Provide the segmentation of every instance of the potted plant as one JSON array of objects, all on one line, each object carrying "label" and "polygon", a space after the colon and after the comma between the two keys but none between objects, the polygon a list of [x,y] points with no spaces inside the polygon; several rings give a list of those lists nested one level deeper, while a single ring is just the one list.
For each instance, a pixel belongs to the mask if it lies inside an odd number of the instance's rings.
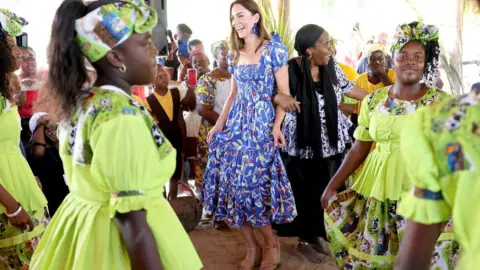
[{"label": "potted plant", "polygon": [[277,17],[275,13],[270,0],[258,0],[258,3],[262,12],[264,15],[264,21],[268,29],[271,31],[273,39],[279,38],[282,43],[286,46],[288,51],[289,57],[292,57],[294,50],[294,37],[290,25],[289,18],[285,14],[285,5],[283,1]]}]

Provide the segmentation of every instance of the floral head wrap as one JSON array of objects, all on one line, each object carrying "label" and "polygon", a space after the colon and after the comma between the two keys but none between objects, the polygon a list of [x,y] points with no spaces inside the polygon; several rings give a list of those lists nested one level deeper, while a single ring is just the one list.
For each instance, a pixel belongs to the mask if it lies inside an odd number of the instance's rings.
[{"label": "floral head wrap", "polygon": [[17,16],[17,15],[6,9],[0,8],[0,28],[8,34],[8,35],[13,36],[18,36],[22,34],[23,33],[22,28],[22,27],[27,25],[28,23],[25,19]]},{"label": "floral head wrap", "polygon": [[435,86],[438,78],[439,60],[441,52],[438,41],[439,37],[439,31],[437,27],[433,25],[427,25],[420,22],[414,22],[409,24],[402,24],[398,26],[393,39],[391,51],[393,52],[401,50],[405,45],[411,41],[419,41],[425,46],[426,52],[426,61],[423,79],[426,84],[431,87]]},{"label": "floral head wrap", "polygon": [[[84,16],[76,21],[76,38],[83,54],[93,63],[101,59],[111,50],[124,42],[135,32],[141,34],[149,31],[155,27],[157,23],[157,14],[154,9],[145,4],[144,0],[119,0],[115,2],[103,5],[89,12]],[[94,5],[97,1],[90,1],[90,5]]]}]

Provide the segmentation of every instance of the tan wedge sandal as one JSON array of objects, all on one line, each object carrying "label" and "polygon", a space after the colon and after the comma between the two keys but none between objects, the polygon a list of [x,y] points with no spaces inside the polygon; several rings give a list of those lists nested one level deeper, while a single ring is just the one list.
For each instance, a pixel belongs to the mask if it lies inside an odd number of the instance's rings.
[{"label": "tan wedge sandal", "polygon": [[262,258],[261,250],[258,246],[257,248],[247,248],[247,252],[246,257],[241,263],[239,267],[239,270],[252,270],[259,266]]}]

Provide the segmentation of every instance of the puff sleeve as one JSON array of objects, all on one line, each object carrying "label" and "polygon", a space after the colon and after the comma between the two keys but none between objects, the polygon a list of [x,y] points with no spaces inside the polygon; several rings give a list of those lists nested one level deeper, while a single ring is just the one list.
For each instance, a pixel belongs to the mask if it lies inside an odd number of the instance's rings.
[{"label": "puff sleeve", "polygon": [[[146,209],[163,199],[163,186],[170,178],[175,168],[175,151],[161,133],[160,130],[150,129],[142,117],[135,115],[121,115],[99,125],[92,131],[90,142],[93,153],[91,167],[92,175],[97,179],[102,179],[98,186],[110,195],[109,212],[112,219],[117,212],[122,213]],[[152,132],[157,133],[155,140]]]},{"label": "puff sleeve", "polygon": [[373,140],[369,132],[370,122],[370,113],[369,98],[370,100],[372,98],[372,94],[368,94],[364,99],[361,104],[360,114],[358,120],[358,125],[354,133],[354,138],[361,141],[373,141]]},{"label": "puff sleeve", "polygon": [[440,182],[440,173],[431,139],[428,135],[431,118],[429,108],[422,108],[414,114],[412,118],[408,119],[403,132],[401,139],[400,151],[404,160],[408,178],[404,184],[411,190],[403,196],[398,210],[399,214],[418,223],[427,224],[432,224],[444,222],[451,216],[451,209],[445,200],[442,193]]}]

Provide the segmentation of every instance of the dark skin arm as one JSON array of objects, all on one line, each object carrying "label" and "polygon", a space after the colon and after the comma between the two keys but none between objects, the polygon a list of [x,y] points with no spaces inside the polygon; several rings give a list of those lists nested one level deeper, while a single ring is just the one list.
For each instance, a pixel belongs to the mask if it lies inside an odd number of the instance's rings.
[{"label": "dark skin arm", "polygon": [[330,181],[322,196],[321,200],[323,208],[326,209],[328,205],[328,201],[345,182],[348,178],[364,161],[367,157],[370,151],[373,142],[368,142],[364,141],[356,140],[351,150],[347,154],[340,167],[334,176]]},{"label": "dark skin arm", "polygon": [[353,114],[355,106],[355,104],[347,104],[342,100],[340,104],[339,105],[339,109],[347,116]]},{"label": "dark skin arm", "polygon": [[185,111],[191,111],[195,110],[196,106],[196,102],[195,87],[188,86],[188,89],[185,96],[181,101],[182,110]]},{"label": "dark skin arm", "polygon": [[[172,200],[177,198],[178,192],[178,186],[179,184],[182,180],[184,176],[184,170],[185,154],[183,151],[181,154],[181,174],[179,178],[172,178],[169,182],[169,193],[167,197],[168,200]],[[183,115],[183,110],[181,110],[180,109],[178,118],[182,133],[181,135],[184,139],[186,136],[186,126],[185,121]]]},{"label": "dark skin arm", "polygon": [[299,102],[294,98],[290,95],[282,94],[283,93],[279,93],[273,97],[272,101],[274,105],[275,106],[279,106],[286,112],[290,112],[295,111],[300,112],[300,102]]},{"label": "dark skin arm", "polygon": [[[0,184],[0,203],[4,205],[8,214],[12,214],[16,212],[20,205],[14,197]],[[19,214],[15,217],[8,218],[8,220],[12,225],[21,229],[25,229],[28,224],[30,232],[34,229],[34,225],[31,218],[23,208],[22,209]]]},{"label": "dark skin arm", "polygon": [[396,258],[395,267],[396,270],[408,270],[412,269],[425,270],[429,269],[432,256],[436,242],[440,234],[441,224],[436,224],[426,225],[415,222],[411,220],[407,220],[405,232],[399,251]]},{"label": "dark skin arm", "polygon": [[389,86],[394,84],[390,79],[387,74],[385,70],[384,72],[383,72],[379,74],[380,76],[381,81],[383,82],[384,86]]},{"label": "dark skin arm", "polygon": [[346,96],[359,101],[362,101],[367,94],[368,96],[368,93],[361,88],[354,86],[349,92],[344,95]]},{"label": "dark skin arm", "polygon": [[212,126],[216,124],[218,117],[219,119],[219,115],[218,113],[214,111],[214,106],[212,105],[204,105],[200,104],[198,107],[198,112],[200,116],[208,122]]},{"label": "dark skin arm", "polygon": [[[44,125],[40,125],[42,126],[38,127],[33,136],[32,140],[34,143],[45,144],[46,144],[45,135],[45,127]],[[44,156],[46,147],[41,145],[34,145],[33,148],[33,155],[38,158],[40,158]]]},{"label": "dark skin arm", "polygon": [[379,66],[371,66],[371,71],[369,74],[369,81],[375,84],[381,82],[385,85],[383,86],[389,86],[394,84],[389,77],[387,73],[389,71],[382,66],[378,67]]},{"label": "dark skin arm", "polygon": [[177,56],[181,64],[178,70],[178,81],[180,82],[187,76],[187,72],[189,61],[188,63],[188,58],[185,58],[180,55],[178,51],[177,52]]},{"label": "dark skin arm", "polygon": [[154,235],[146,219],[146,211],[140,210],[122,214],[117,213],[116,220],[126,246],[131,263],[132,269],[136,270],[159,269],[163,269],[160,258]]}]

